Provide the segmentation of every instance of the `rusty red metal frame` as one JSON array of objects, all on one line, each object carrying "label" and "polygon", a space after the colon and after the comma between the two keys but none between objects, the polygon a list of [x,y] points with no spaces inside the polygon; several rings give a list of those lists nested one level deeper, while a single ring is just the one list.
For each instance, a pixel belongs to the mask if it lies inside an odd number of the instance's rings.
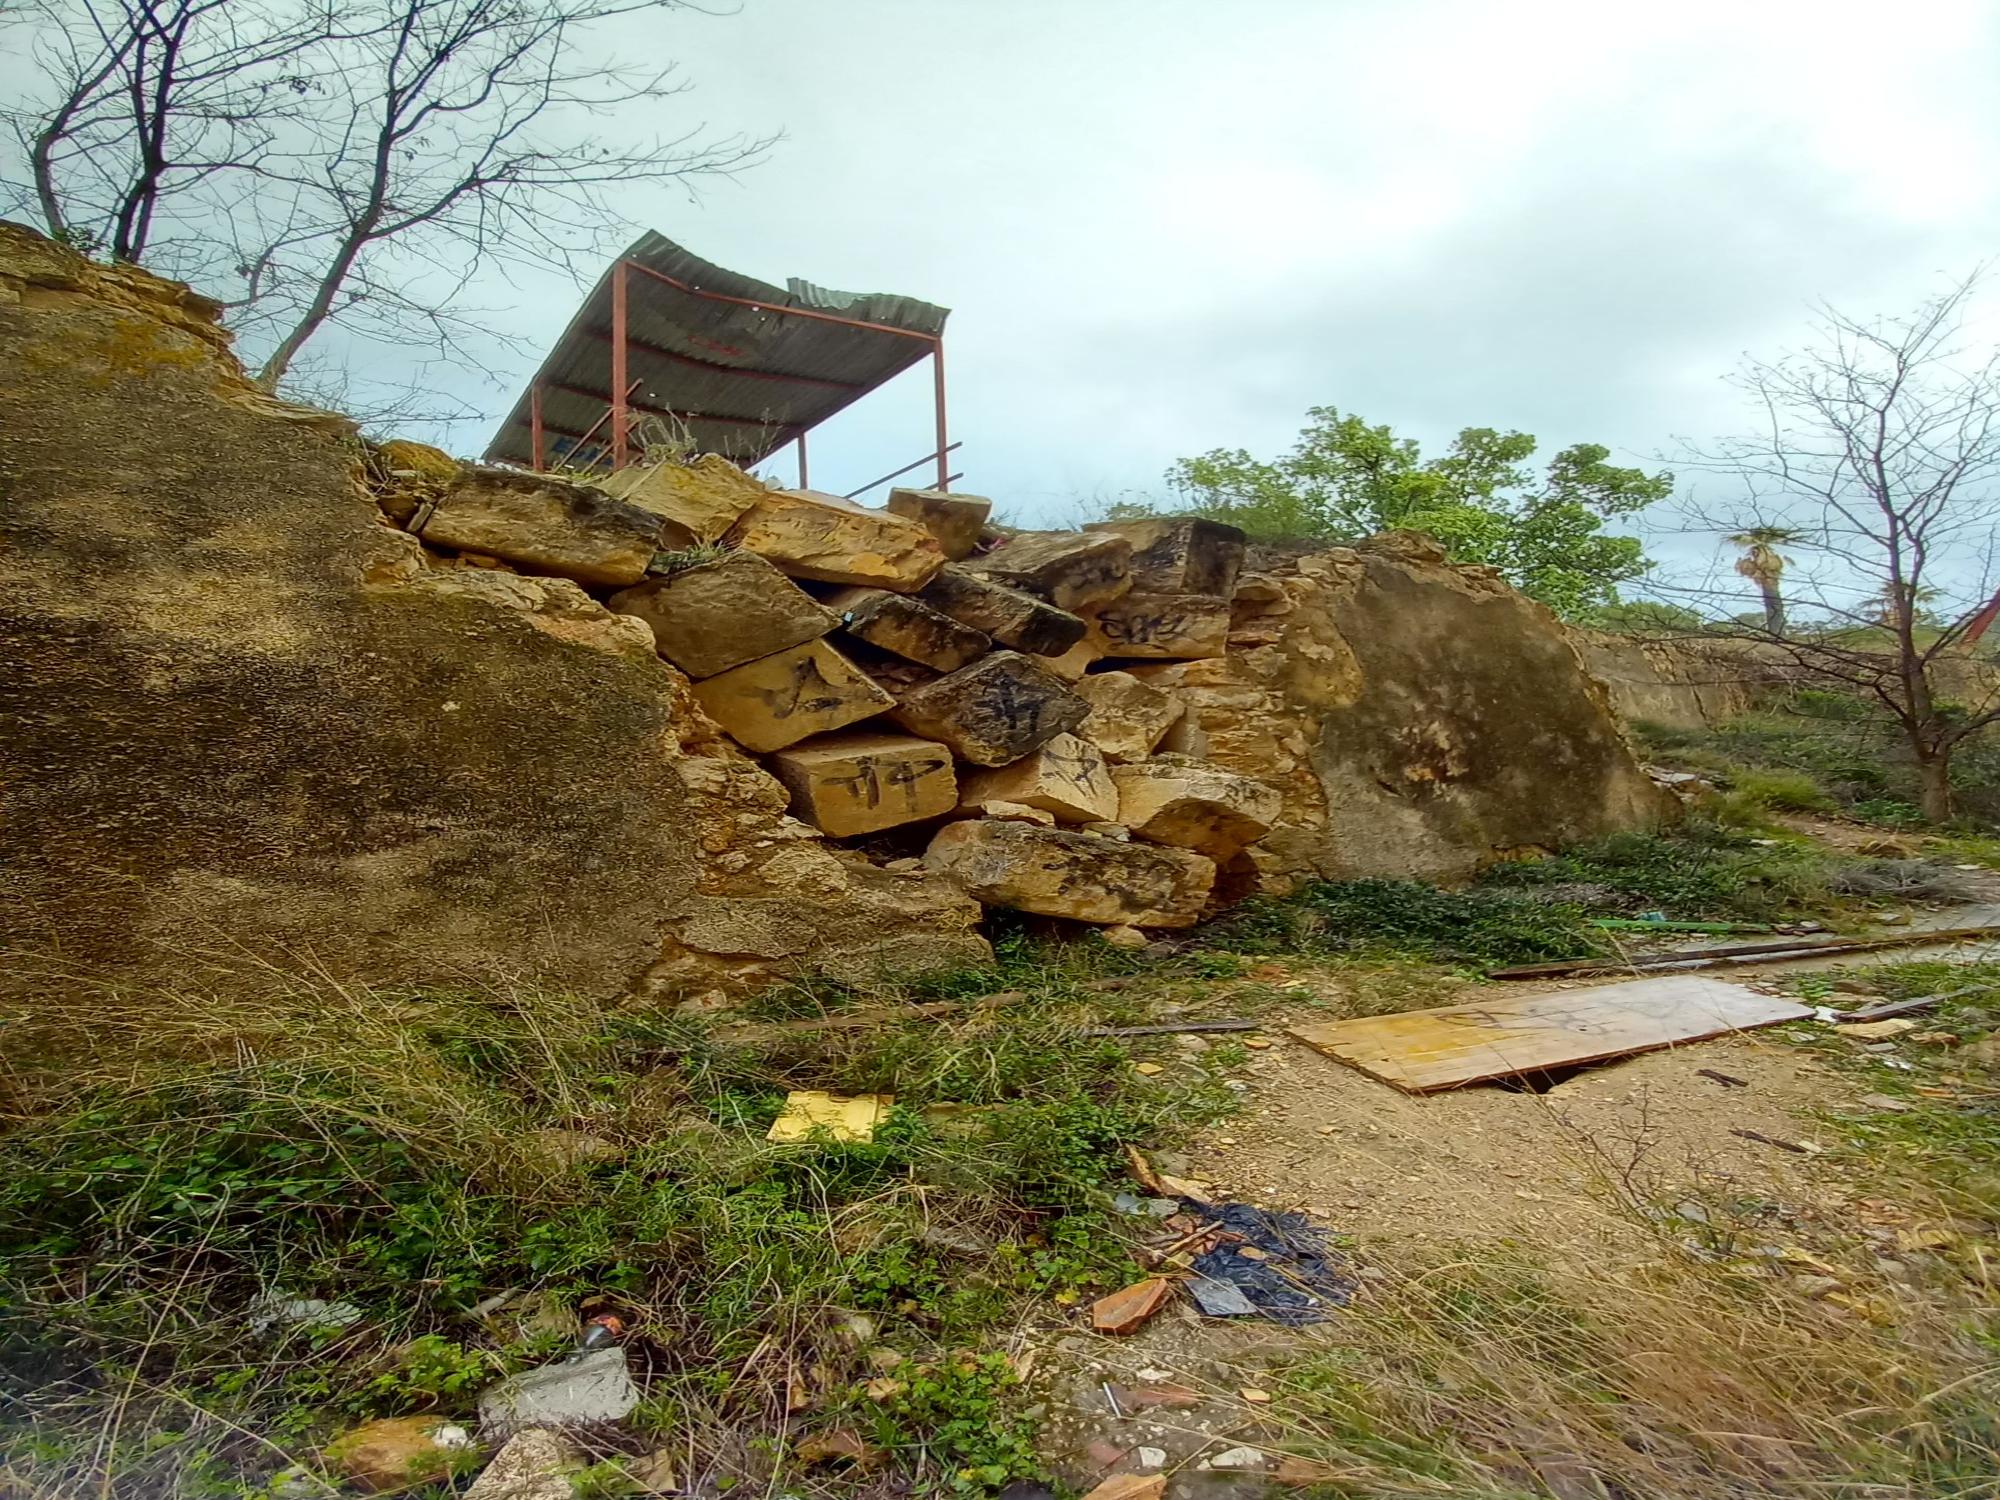
[{"label": "rusty red metal frame", "polygon": [[[631,399],[640,382],[629,375],[629,350],[634,349],[708,370],[751,378],[845,389],[854,393],[833,410],[840,411],[871,389],[852,382],[740,369],[703,360],[631,338],[629,326],[630,273],[636,271],[692,296],[782,316],[797,317],[893,335],[925,344],[933,365],[934,433],[937,489],[944,490],[961,475],[949,473],[948,453],[960,445],[949,442],[947,389],[941,336],[804,308],[786,306],[704,290],[636,262],[622,259],[614,263],[611,280],[612,326],[609,335],[593,334],[611,345],[611,394],[606,413],[582,435],[549,425],[542,414],[544,388],[600,400],[596,393],[557,381],[536,381],[530,388],[531,461],[537,470],[545,467],[546,434],[552,433],[586,443],[608,419],[612,470],[625,467],[631,456],[631,414],[635,411],[694,420],[783,428],[781,424],[711,414],[675,413]],[[800,489],[808,486],[806,427],[795,431]]]}]

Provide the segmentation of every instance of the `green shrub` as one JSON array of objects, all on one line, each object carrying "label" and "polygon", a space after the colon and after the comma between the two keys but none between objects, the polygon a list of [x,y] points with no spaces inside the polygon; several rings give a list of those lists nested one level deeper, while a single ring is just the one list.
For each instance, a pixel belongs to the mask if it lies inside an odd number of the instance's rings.
[{"label": "green shrub", "polygon": [[1445,963],[1484,967],[1592,954],[1604,950],[1601,937],[1586,925],[1579,906],[1535,899],[1499,890],[1448,891],[1422,882],[1370,879],[1344,882],[1312,882],[1281,902],[1255,903],[1217,924],[1217,934],[1233,945],[1253,951],[1293,951],[1403,955]]},{"label": "green shrub", "polygon": [[1807,812],[1833,810],[1837,805],[1809,774],[1799,771],[1745,771],[1734,778],[1732,790],[1753,803],[1778,810]]}]

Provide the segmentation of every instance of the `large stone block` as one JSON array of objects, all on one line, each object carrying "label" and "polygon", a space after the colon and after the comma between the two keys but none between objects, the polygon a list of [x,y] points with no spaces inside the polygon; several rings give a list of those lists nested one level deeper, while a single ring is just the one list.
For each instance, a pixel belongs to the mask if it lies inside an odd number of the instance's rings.
[{"label": "large stone block", "polygon": [[947,566],[937,573],[920,595],[923,602],[967,626],[981,631],[1002,645],[1034,655],[1054,657],[1066,653],[1084,639],[1087,628],[1084,620],[1043,600],[955,566]]},{"label": "large stone block", "polygon": [[1281,792],[1262,782],[1197,761],[1176,757],[1113,767],[1111,773],[1120,793],[1118,820],[1141,839],[1193,850],[1219,861],[1231,858],[1272,830],[1283,809]]},{"label": "large stone block", "polygon": [[1155,517],[1090,523],[1085,530],[1119,535],[1127,539],[1133,548],[1130,564],[1131,589],[1136,592],[1158,594],[1204,594],[1230,598],[1245,556],[1245,535],[1239,528],[1198,517]]},{"label": "large stone block", "polygon": [[966,665],[992,649],[991,637],[929,606],[916,597],[876,589],[850,588],[829,596],[826,601],[848,633],[873,646],[941,672],[949,672]]},{"label": "large stone block", "polygon": [[886,507],[890,512],[914,521],[923,526],[937,539],[947,558],[953,561],[964,560],[973,552],[990,515],[992,501],[984,497],[928,489],[898,488],[891,491]]},{"label": "large stone block", "polygon": [[1153,686],[1128,673],[1113,671],[1087,674],[1075,682],[1074,691],[1091,705],[1091,711],[1077,732],[1114,761],[1139,761],[1151,754],[1183,712],[1184,704],[1177,695]]},{"label": "large stone block", "polygon": [[828,645],[818,640],[751,662],[695,684],[693,692],[703,709],[738,743],[756,752],[773,751],[865,719],[893,705],[893,698]]},{"label": "large stone block", "polygon": [[1215,879],[1214,862],[1193,852],[1008,821],[981,820],[950,823],[935,836],[924,857],[925,868],[949,877],[982,903],[1102,925],[1178,928],[1192,925],[1199,917]]},{"label": "large stone block", "polygon": [[491,468],[463,468],[429,512],[412,516],[410,529],[430,544],[488,554],[541,572],[557,574],[587,585],[619,587],[637,583],[661,545],[686,545],[693,537],[672,531],[662,517],[593,488],[548,475]]},{"label": "large stone block", "polygon": [[962,759],[980,766],[1001,766],[1042,747],[1057,735],[1074,730],[1088,712],[1088,705],[1071,691],[1069,685],[1030,658],[1013,652],[995,652],[964,668],[903,693],[891,716],[910,732],[944,742]]},{"label": "large stone block", "polygon": [[770,769],[790,791],[793,813],[831,836],[864,834],[949,813],[959,802],[951,751],[939,743],[910,736],[854,731],[814,738],[771,755]]},{"label": "large stone block", "polygon": [[1194,594],[1166,595],[1129,593],[1100,609],[1091,619],[1087,641],[1108,658],[1195,659],[1219,658],[1225,654],[1230,624],[1230,602],[1224,597]]},{"label": "large stone block", "polygon": [[989,553],[966,564],[969,570],[1049,600],[1060,609],[1075,611],[1090,609],[1114,600],[1131,588],[1129,569],[1132,547],[1124,537],[1105,533],[1065,532],[1013,534]]},{"label": "large stone block", "polygon": [[702,679],[824,636],[839,623],[839,617],[754,553],[734,550],[715,560],[662,577],[654,577],[610,597],[612,610],[641,619],[652,627],[657,653],[694,677]]},{"label": "large stone block", "polygon": [[964,781],[959,804],[968,811],[986,812],[992,804],[1013,804],[1044,810],[1063,822],[1086,823],[1115,819],[1119,809],[1119,792],[1101,752],[1092,744],[1073,734],[1058,734],[1040,749],[1006,765],[971,773]]},{"label": "large stone block", "polygon": [[609,475],[599,483],[603,491],[668,519],[689,532],[695,541],[713,541],[724,535],[745,512],[771,493],[770,488],[719,455],[707,454],[687,463],[669,461],[627,468]]},{"label": "large stone block", "polygon": [[879,587],[898,592],[914,592],[930,580],[946,560],[938,542],[924,527],[901,516],[863,507],[841,498],[816,492],[772,490],[742,515],[727,535],[728,542],[762,555],[789,575],[828,583]]}]

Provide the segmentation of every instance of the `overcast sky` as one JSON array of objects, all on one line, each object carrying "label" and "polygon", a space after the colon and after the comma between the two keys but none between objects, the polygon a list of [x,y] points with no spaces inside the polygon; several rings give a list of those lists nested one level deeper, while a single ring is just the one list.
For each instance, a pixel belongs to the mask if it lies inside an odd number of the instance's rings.
[{"label": "overcast sky", "polygon": [[[791,274],[841,289],[903,292],[947,305],[952,422],[967,480],[1020,520],[1062,521],[1095,498],[1154,489],[1173,458],[1223,445],[1269,454],[1288,446],[1308,406],[1333,403],[1433,443],[1468,425],[1520,427],[1553,448],[1590,439],[1637,457],[1737,425],[1739,406],[1719,379],[1746,349],[1772,353],[1800,336],[1818,296],[1854,309],[1896,311],[2000,249],[2000,4],[1913,0],[1898,5],[1682,0],[1672,6],[1345,0],[744,0],[735,14],[660,16],[630,24],[620,44],[681,60],[692,90],[672,106],[681,122],[786,135],[764,164],[688,198],[665,190],[634,215],[709,259],[776,282]],[[928,379],[916,371],[816,432],[814,478],[821,487],[853,486],[928,449]],[[554,293],[523,300],[512,321],[540,349],[557,335],[572,305]],[[484,427],[455,433],[461,448],[483,447]],[[489,399],[497,415],[526,371]]]},{"label": "overcast sky", "polygon": [[[715,262],[776,282],[794,274],[834,288],[901,292],[947,305],[952,424],[966,481],[1017,521],[1065,522],[1106,497],[1154,491],[1172,459],[1222,445],[1270,455],[1288,445],[1309,405],[1334,404],[1434,444],[1467,424],[1523,428],[1554,448],[1595,439],[1634,459],[1739,425],[1739,406],[1719,380],[1746,349],[1774,353],[1803,333],[1815,297],[1860,311],[1897,311],[2000,250],[2000,3],[1680,0],[1671,5],[1422,0],[744,0],[732,14],[673,13],[629,21],[614,40],[621,54],[679,60],[692,90],[663,109],[658,128],[786,134],[765,163],[698,192],[635,195],[631,215]],[[816,485],[845,490],[929,448],[929,383],[919,370],[814,433]],[[474,289],[537,352],[556,338],[580,294],[554,282]],[[499,417],[535,360],[502,360],[497,388],[440,373]],[[452,431],[459,452],[483,449],[491,419]]]}]

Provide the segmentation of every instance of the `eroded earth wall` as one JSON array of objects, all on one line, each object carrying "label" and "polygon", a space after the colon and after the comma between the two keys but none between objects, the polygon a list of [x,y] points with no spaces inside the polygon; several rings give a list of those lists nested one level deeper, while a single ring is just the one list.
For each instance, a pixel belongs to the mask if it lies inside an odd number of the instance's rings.
[{"label": "eroded earth wall", "polygon": [[979,498],[897,490],[882,510],[765,486],[718,459],[651,464],[595,484],[457,462],[420,444],[363,444],[345,419],[276,401],[246,383],[209,304],[141,271],[95,266],[23,230],[0,226],[0,941],[7,983],[180,979],[315,965],[337,979],[401,986],[530,981],[645,1001],[729,993],[783,974],[821,968],[855,978],[977,961],[988,905],[1121,930],[1182,928],[1246,896],[1325,875],[1465,876],[1484,864],[1669,816],[1672,805],[1636,764],[1606,697],[1556,619],[1482,570],[1450,567],[1427,539],[1399,534],[1317,552],[1249,550],[1233,528],[1179,517],[1107,522],[1071,534],[999,531]]}]

